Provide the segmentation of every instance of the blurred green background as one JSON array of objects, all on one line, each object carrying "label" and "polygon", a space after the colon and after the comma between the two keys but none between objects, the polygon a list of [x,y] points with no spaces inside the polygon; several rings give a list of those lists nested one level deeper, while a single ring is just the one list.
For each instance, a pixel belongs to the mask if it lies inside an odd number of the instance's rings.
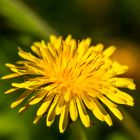
[{"label": "blurred green background", "polygon": [[140,140],[140,131],[139,127],[140,123],[140,112],[139,108],[140,100],[140,66],[139,62],[140,56],[140,0],[66,0],[0,0],[0,77],[8,73],[8,69],[3,65],[8,62],[14,63],[19,58],[17,54],[17,47],[21,46],[24,50],[28,50],[33,41],[48,40],[49,34],[59,34],[65,37],[70,33],[75,39],[80,39],[91,36],[93,44],[99,43],[103,43],[107,46],[113,44],[119,47],[113,57],[119,61],[120,63],[129,65],[130,69],[125,76],[133,78],[137,86],[137,90],[133,92],[128,91],[135,99],[135,107],[130,107],[122,106],[127,112],[123,111],[125,117],[124,121],[120,122],[113,116],[114,125],[110,127],[103,123],[92,117],[94,124],[91,128],[86,128],[78,121],[69,125],[65,133],[63,134],[59,134],[58,125],[58,118],[50,129],[45,126],[45,118],[42,118],[38,125],[33,125],[32,122],[36,111],[36,107],[32,107],[29,109],[20,117],[17,113],[17,109],[14,110],[10,109],[10,103],[15,99],[14,95],[7,96],[2,93],[10,87],[10,81],[0,81],[0,92],[1,90],[0,99],[0,140],[36,140],[40,139],[45,140],[118,140]]}]

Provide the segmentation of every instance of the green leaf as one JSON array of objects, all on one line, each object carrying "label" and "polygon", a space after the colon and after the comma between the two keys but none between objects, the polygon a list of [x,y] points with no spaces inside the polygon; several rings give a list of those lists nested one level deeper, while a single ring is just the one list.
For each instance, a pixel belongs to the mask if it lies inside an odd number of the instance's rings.
[{"label": "green leaf", "polygon": [[48,38],[50,34],[56,34],[56,31],[54,29],[41,19],[30,9],[23,3],[19,0],[0,0],[0,14],[1,14],[5,17],[11,22],[10,27],[12,24],[13,28],[14,28],[26,33],[27,33],[39,38],[44,39]]}]

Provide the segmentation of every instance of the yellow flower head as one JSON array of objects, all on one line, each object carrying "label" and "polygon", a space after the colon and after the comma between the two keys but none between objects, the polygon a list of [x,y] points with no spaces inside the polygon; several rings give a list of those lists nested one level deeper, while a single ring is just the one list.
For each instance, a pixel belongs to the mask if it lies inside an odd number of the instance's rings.
[{"label": "yellow flower head", "polygon": [[117,88],[128,88],[134,91],[135,85],[132,79],[126,78],[119,78],[118,75],[122,74],[127,71],[128,67],[120,64],[118,62],[114,61],[109,58],[115,50],[114,46],[109,47],[103,51],[103,44],[98,44],[95,46],[90,46],[91,40],[88,38],[78,42],[74,39],[69,36],[64,40],[60,37],[50,36],[50,40],[47,44],[43,41],[34,43],[31,47],[33,54],[24,51],[20,48],[18,54],[25,60],[18,61],[16,65],[10,64],[6,64],[10,69],[13,73],[9,75],[2,77],[2,79],[7,79],[20,76],[26,76],[23,83],[12,83],[12,88],[5,92],[5,94],[9,94],[15,91],[21,89],[26,90],[20,95],[18,99],[11,104],[11,108],[14,108],[20,104],[25,100],[28,100],[26,104],[19,109],[19,113],[25,111],[30,105],[34,105],[40,102],[42,103],[36,113],[36,116],[33,123],[36,124],[43,115],[46,115],[46,125],[49,126],[52,124],[55,119],[56,115],[60,115],[59,122],[59,129],[62,134],[67,126],[69,118],[70,119],[75,122],[79,116],[81,120],[85,127],[90,127],[90,119],[87,110],[92,111],[96,118],[102,121],[104,121],[110,126],[112,125],[112,121],[110,115],[103,106],[104,103],[114,115],[121,120],[123,119],[121,112],[117,109],[117,104],[124,104],[128,105],[133,106],[134,102],[132,97],[126,93]]}]

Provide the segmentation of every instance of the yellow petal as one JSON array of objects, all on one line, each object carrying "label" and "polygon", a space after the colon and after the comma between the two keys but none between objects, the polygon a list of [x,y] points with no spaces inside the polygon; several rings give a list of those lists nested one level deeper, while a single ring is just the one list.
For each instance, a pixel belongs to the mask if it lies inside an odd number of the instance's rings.
[{"label": "yellow petal", "polygon": [[41,116],[45,113],[49,106],[53,98],[50,100],[44,101],[41,105],[37,111],[36,115],[39,116]]},{"label": "yellow petal", "polygon": [[57,39],[58,38],[54,35],[50,35],[50,41],[52,44],[56,44],[55,43]]},{"label": "yellow petal", "polygon": [[70,44],[72,37],[71,35],[68,35],[65,40],[66,44]]},{"label": "yellow petal", "polygon": [[54,46],[48,43],[47,48],[48,46],[48,49],[52,55],[56,60],[57,57],[56,51],[54,47]]},{"label": "yellow petal", "polygon": [[[41,56],[39,48],[35,45],[37,44],[35,42],[34,45],[31,46],[31,50],[40,57]],[[39,45],[40,45],[40,44],[39,43]]]},{"label": "yellow petal", "polygon": [[104,116],[104,119],[106,123],[110,126],[112,126],[113,123],[111,118],[109,114],[108,114]]},{"label": "yellow petal", "polygon": [[37,124],[40,119],[42,116],[36,116],[34,119],[33,124]]},{"label": "yellow petal", "polygon": [[117,74],[118,76],[118,74],[122,74],[126,72],[128,70],[128,66],[119,64],[119,63],[115,61],[112,65],[112,67],[111,71],[114,71],[116,75]]},{"label": "yellow petal", "polygon": [[22,107],[19,109],[18,113],[20,114],[27,110],[29,108],[29,104],[28,103],[26,104]]},{"label": "yellow petal", "polygon": [[64,100],[67,102],[69,102],[71,96],[71,92],[68,88],[65,94],[64,92],[65,96],[64,94]]},{"label": "yellow petal", "polygon": [[106,110],[105,110],[99,102],[95,99],[94,100],[94,108],[96,109],[92,110],[92,111],[96,118],[100,120],[100,121],[104,121],[105,119],[105,117],[107,114]]},{"label": "yellow petal", "polygon": [[25,81],[27,82],[19,83],[12,83],[13,88],[14,87],[21,88],[29,89],[30,90],[34,88],[39,85],[41,84],[37,81]]},{"label": "yellow petal", "polygon": [[91,40],[92,39],[88,38],[84,40],[83,40],[79,43],[77,51],[78,53],[78,60],[83,56],[88,49],[89,46],[91,42]]},{"label": "yellow petal", "polygon": [[[57,87],[57,84],[50,84],[52,85],[48,85],[42,89],[45,91],[50,91],[56,88],[54,87]],[[49,84],[49,81],[48,82]]]},{"label": "yellow petal", "polygon": [[85,53],[81,59],[81,60],[85,62],[86,59],[87,61],[87,59],[92,53],[94,49],[93,45],[92,47],[89,47],[86,53]]},{"label": "yellow petal", "polygon": [[72,99],[70,102],[70,116],[73,121],[76,121],[78,117],[77,107],[76,104],[75,99]]},{"label": "yellow petal", "polygon": [[132,90],[135,90],[135,84],[134,84],[132,79],[126,78],[113,78],[111,79],[110,80],[110,81],[113,85],[117,87],[121,87],[128,88]]},{"label": "yellow petal", "polygon": [[116,117],[121,120],[123,119],[123,116],[121,112],[116,108],[109,108]]},{"label": "yellow petal", "polygon": [[12,88],[10,89],[6,91],[5,90],[5,94],[11,94],[11,93],[16,91],[20,88]]},{"label": "yellow petal", "polygon": [[64,105],[64,96],[62,94],[59,99],[55,109],[56,115],[59,115],[61,112]]},{"label": "yellow petal", "polygon": [[19,48],[19,53],[18,51],[19,56],[23,58],[24,59],[31,61],[37,61],[37,63],[39,59],[31,54],[31,53],[26,52]]},{"label": "yellow petal", "polygon": [[108,47],[106,50],[105,49],[103,53],[105,57],[109,57],[113,54],[116,49],[116,47],[112,46]]},{"label": "yellow petal", "polygon": [[22,103],[25,98],[34,91],[32,90],[27,90],[19,96],[18,99],[11,104],[11,108],[15,108],[17,106],[21,103]]},{"label": "yellow petal", "polygon": [[91,109],[89,110],[94,110],[95,109],[94,106],[94,102],[92,98],[87,95],[82,95],[81,97],[85,104],[87,108]]},{"label": "yellow petal", "polygon": [[106,98],[105,97],[101,97],[100,99],[112,112],[112,114],[113,112],[115,116],[121,120],[123,119],[123,117],[121,113],[117,108],[117,106]]},{"label": "yellow petal", "polygon": [[56,115],[55,110],[56,105],[58,101],[58,97],[55,97],[54,101],[52,103],[48,112],[46,120],[46,124],[47,126],[51,126],[51,124],[52,124],[54,120]]},{"label": "yellow petal", "polygon": [[36,93],[38,95],[34,96],[34,97],[29,103],[29,105],[33,105],[38,103],[46,96],[47,92],[41,91]]},{"label": "yellow petal", "polygon": [[117,93],[115,94],[107,94],[106,96],[114,102],[118,103],[119,104],[126,104],[132,106],[134,105],[134,101],[133,100],[129,100],[129,99],[125,97],[127,96],[119,96],[119,94]]},{"label": "yellow petal", "polygon": [[82,122],[85,126],[85,127],[89,127],[90,125],[90,119],[87,113],[87,111],[85,107],[85,106],[81,100],[81,99],[76,98],[77,105],[80,118]]},{"label": "yellow petal", "polygon": [[94,100],[95,106],[95,110],[92,111],[93,113],[99,120],[104,121],[110,126],[112,125],[112,121],[110,116],[101,104],[95,99]]},{"label": "yellow petal", "polygon": [[132,101],[134,100],[132,96],[131,96],[125,92],[118,90],[117,91],[117,95],[121,96],[128,99]]},{"label": "yellow petal", "polygon": [[10,63],[8,63],[4,64],[8,67],[13,68],[17,67],[16,66]]},{"label": "yellow petal", "polygon": [[13,74],[6,75],[1,78],[1,79],[5,80],[3,79],[8,79],[16,77],[21,76],[20,74],[16,73],[11,73]]},{"label": "yellow petal", "polygon": [[87,87],[86,90],[89,96],[93,97],[94,98],[96,97],[101,93],[98,91],[90,88],[94,86],[92,84],[91,86],[88,82],[87,85],[88,89]]},{"label": "yellow petal", "polygon": [[99,96],[99,98],[103,103],[109,107],[113,107],[111,108],[117,107],[117,105],[113,103],[105,97],[103,96]]},{"label": "yellow petal", "polygon": [[58,49],[58,54],[60,52],[60,48],[62,43],[62,37],[60,37],[56,39],[54,46],[57,51]]},{"label": "yellow petal", "polygon": [[18,68],[11,68],[10,70],[15,73],[16,73],[20,74],[18,75],[26,73],[26,70],[22,70]]},{"label": "yellow petal", "polygon": [[[114,102],[122,104],[132,105],[134,101],[134,100],[131,96],[124,92],[112,86],[107,88],[105,86],[104,88],[102,87],[99,91],[106,96],[111,100]],[[118,100],[119,99],[121,100]]]},{"label": "yellow petal", "polygon": [[98,44],[97,45],[93,47],[93,50],[96,52],[101,52],[103,50],[104,46],[104,45],[100,43]]},{"label": "yellow petal", "polygon": [[128,105],[133,106],[134,105],[134,101],[133,97],[126,93],[117,89],[117,91],[116,95],[121,98],[125,99],[125,100],[127,104]]},{"label": "yellow petal", "polygon": [[40,53],[41,51],[41,56],[43,59],[48,61],[48,63],[50,58],[51,60],[50,51],[49,53],[48,48],[45,42],[45,41],[42,40],[41,42]]},{"label": "yellow petal", "polygon": [[59,123],[59,127],[60,133],[63,133],[65,130],[67,126],[68,122],[68,105],[64,105],[60,116]]}]

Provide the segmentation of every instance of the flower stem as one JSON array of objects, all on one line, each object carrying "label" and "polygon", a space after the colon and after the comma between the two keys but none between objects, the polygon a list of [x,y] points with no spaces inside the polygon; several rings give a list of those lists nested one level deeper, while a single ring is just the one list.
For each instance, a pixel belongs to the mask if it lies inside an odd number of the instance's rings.
[{"label": "flower stem", "polygon": [[123,126],[135,140],[140,140],[140,129],[136,122],[128,112],[123,109],[121,109],[124,114],[124,118],[121,122],[121,123]]},{"label": "flower stem", "polygon": [[[86,134],[79,123],[80,122],[77,122],[74,124],[69,125],[71,126],[72,134],[73,135],[71,139],[85,140],[87,140],[87,138]],[[75,124],[76,124],[76,125],[75,126]]]}]

